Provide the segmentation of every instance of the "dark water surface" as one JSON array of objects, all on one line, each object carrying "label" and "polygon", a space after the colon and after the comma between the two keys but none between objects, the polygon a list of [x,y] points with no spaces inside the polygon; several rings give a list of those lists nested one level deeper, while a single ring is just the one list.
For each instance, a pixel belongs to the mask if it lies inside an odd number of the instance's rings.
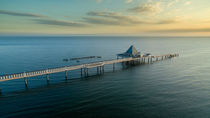
[{"label": "dark water surface", "polygon": [[[94,76],[84,79],[79,79],[80,71],[75,71],[70,73],[71,79],[65,82],[64,73],[54,74],[50,75],[50,83],[47,85],[45,77],[35,77],[27,79],[29,88],[25,90],[23,79],[9,81],[0,83],[0,87],[2,90],[2,94],[0,97],[0,117],[25,117],[29,118],[34,117],[62,117],[101,118],[164,118],[210,118],[210,38],[155,38],[133,37],[0,37],[0,75],[5,74],[42,69],[60,66],[79,64],[76,62],[63,62],[62,58],[71,58],[85,56],[102,56],[102,59],[88,60],[84,60],[79,63],[111,59],[116,58],[115,54],[125,51],[130,45],[134,44],[137,49],[143,52],[150,52],[155,55],[171,53],[180,53],[180,57],[156,62],[152,64],[136,66],[126,69],[122,69],[119,63],[117,71],[113,73],[111,66],[105,67],[106,74],[99,76]],[[95,70],[92,69],[90,74],[95,75]]]}]

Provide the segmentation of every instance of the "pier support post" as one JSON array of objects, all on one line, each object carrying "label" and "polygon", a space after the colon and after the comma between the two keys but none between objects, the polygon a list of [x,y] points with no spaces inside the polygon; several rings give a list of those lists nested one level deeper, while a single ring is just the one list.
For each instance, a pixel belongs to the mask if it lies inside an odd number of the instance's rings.
[{"label": "pier support post", "polygon": [[124,67],[124,62],[121,62],[122,66],[123,69]]},{"label": "pier support post", "polygon": [[87,73],[86,71],[87,74],[87,78],[89,76],[88,69],[87,67],[86,69]]},{"label": "pier support post", "polygon": [[101,74],[101,66],[99,66],[99,74]]},{"label": "pier support post", "polygon": [[115,70],[115,63],[113,63],[113,73]]},{"label": "pier support post", "polygon": [[84,68],[84,71],[85,77],[88,77],[88,68]]},{"label": "pier support post", "polygon": [[86,77],[86,68],[84,68],[84,77]]},{"label": "pier support post", "polygon": [[2,95],[2,90],[0,88],[0,95]]},{"label": "pier support post", "polygon": [[47,83],[49,83],[49,75],[48,74],[46,75]]},{"label": "pier support post", "polygon": [[104,64],[102,67],[102,71],[104,74]]},{"label": "pier support post", "polygon": [[68,78],[67,71],[65,71],[65,80],[69,79]]},{"label": "pier support post", "polygon": [[133,59],[132,64],[133,65],[135,65],[135,61]]},{"label": "pier support post", "polygon": [[83,69],[81,67],[81,79],[83,76],[83,71],[82,73]]},{"label": "pier support post", "polygon": [[97,75],[99,75],[99,67],[97,67]]},{"label": "pier support post", "polygon": [[27,82],[27,78],[24,78],[25,86],[25,88],[28,88]]}]

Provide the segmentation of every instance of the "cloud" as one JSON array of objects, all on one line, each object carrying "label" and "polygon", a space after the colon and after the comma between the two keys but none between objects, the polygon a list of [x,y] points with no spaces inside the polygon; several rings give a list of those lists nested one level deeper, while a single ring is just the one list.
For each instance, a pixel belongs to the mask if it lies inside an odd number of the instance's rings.
[{"label": "cloud", "polygon": [[93,12],[89,12],[87,13],[88,17],[85,17],[83,18],[86,22],[94,24],[99,24],[114,25],[127,25],[138,24],[143,23],[142,21],[137,18],[135,18],[131,16],[125,16],[119,13],[115,12],[100,12],[96,11],[98,12],[91,11]]},{"label": "cloud", "polygon": [[152,12],[155,13],[162,11],[161,4],[160,2],[149,2],[147,3],[138,5],[138,6],[128,9],[128,11],[138,13]]},{"label": "cloud", "polygon": [[37,14],[25,13],[17,12],[2,10],[0,10],[0,14],[2,14],[14,16],[28,17],[38,17],[36,18],[47,17],[42,15]]},{"label": "cloud", "polygon": [[190,5],[192,3],[190,1],[186,1],[185,4],[186,5]]},{"label": "cloud", "polygon": [[190,33],[203,32],[210,32],[210,28],[190,28],[188,29],[174,29],[160,30],[155,30],[149,32],[163,33]]},{"label": "cloud", "polygon": [[[170,7],[175,4],[181,1],[182,0],[172,0],[172,1],[168,3],[168,7]],[[186,5],[190,5],[192,3],[190,1],[186,1],[184,2],[183,0],[185,6]]]},{"label": "cloud", "polygon": [[123,24],[123,23],[116,20],[110,19],[101,18],[89,17],[84,17],[83,19],[87,22],[93,24],[97,24],[110,25],[119,25]]},{"label": "cloud", "polygon": [[0,10],[0,14],[10,15],[14,16],[29,17],[40,18],[38,19],[31,19],[34,21],[38,24],[50,25],[65,26],[78,27],[82,27],[87,26],[86,24],[77,22],[68,21],[54,20],[48,19],[44,19],[42,18],[47,18],[47,16],[45,16],[37,14],[26,13],[14,12],[10,11]]},{"label": "cloud", "polygon": [[94,11],[90,11],[92,12],[88,12],[87,15],[90,16],[102,17],[115,19],[119,20],[119,19],[132,22],[136,22],[136,21],[133,17],[129,16],[125,16],[120,13],[116,12],[108,12]]},{"label": "cloud", "polygon": [[97,3],[99,3],[103,2],[103,0],[96,0]]},{"label": "cloud", "polygon": [[172,0],[172,1],[168,3],[168,7],[169,7],[179,2],[181,0]]},{"label": "cloud", "polygon": [[130,3],[134,1],[132,0],[125,0],[126,3]]},{"label": "cloud", "polygon": [[122,13],[112,12],[104,12],[96,11],[92,11],[87,13],[88,17],[84,17],[82,18],[86,21],[85,22],[93,24],[97,24],[110,25],[130,25],[147,24],[157,24],[155,25],[162,24],[167,24],[175,23],[179,22],[175,19],[168,19],[162,20],[150,21],[142,20],[136,17],[132,16],[127,16],[120,14]]},{"label": "cloud", "polygon": [[82,23],[75,22],[69,21],[54,20],[44,19],[34,19],[35,22],[39,24],[50,25],[64,26],[77,27],[81,27],[88,26],[86,24]]},{"label": "cloud", "polygon": [[155,23],[156,24],[168,24],[179,23],[180,21],[176,19],[168,19],[164,20],[161,20]]}]

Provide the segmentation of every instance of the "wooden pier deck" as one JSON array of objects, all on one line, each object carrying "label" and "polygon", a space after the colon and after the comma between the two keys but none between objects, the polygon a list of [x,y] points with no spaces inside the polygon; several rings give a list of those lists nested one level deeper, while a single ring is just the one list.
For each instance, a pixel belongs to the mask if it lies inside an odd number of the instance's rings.
[{"label": "wooden pier deck", "polygon": [[168,58],[170,58],[178,56],[178,54],[165,54],[167,55],[155,56],[151,56],[135,58],[130,57],[130,58],[117,59],[113,60],[103,61],[90,63],[77,65],[71,66],[67,66],[63,67],[53,68],[42,70],[33,71],[29,72],[16,73],[14,74],[0,75],[0,82],[4,81],[8,81],[11,80],[24,78],[26,87],[27,85],[27,80],[26,78],[38,76],[46,75],[47,80],[49,80],[49,76],[48,75],[50,74],[62,72],[66,72],[65,77],[67,80],[67,72],[69,71],[81,69],[81,77],[87,77],[88,75],[88,69],[91,68],[97,68],[97,72],[104,72],[104,65],[113,64],[113,71],[115,68],[115,64],[118,63],[128,62],[143,63],[150,63],[154,61],[162,60]]}]

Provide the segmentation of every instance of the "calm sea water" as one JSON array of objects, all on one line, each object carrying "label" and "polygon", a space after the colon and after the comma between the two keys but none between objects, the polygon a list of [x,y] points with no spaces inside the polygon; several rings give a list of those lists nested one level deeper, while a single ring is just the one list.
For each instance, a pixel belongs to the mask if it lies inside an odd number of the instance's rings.
[{"label": "calm sea water", "polygon": [[[137,66],[123,69],[119,63],[117,70],[114,74],[111,66],[105,67],[106,74],[99,76],[94,76],[84,79],[79,79],[80,71],[75,71],[70,73],[70,79],[65,82],[64,73],[54,74],[50,75],[50,82],[48,85],[44,76],[28,78],[28,84],[29,88],[25,90],[23,79],[4,82],[0,82],[0,87],[3,93],[0,97],[0,117],[44,117],[62,117],[101,118],[190,118],[210,118],[210,38],[155,38],[133,37],[87,37],[0,37],[0,74],[7,74],[61,66],[79,64],[73,61],[69,62],[63,62],[62,58],[71,58],[85,56],[102,56],[102,59],[84,60],[78,63],[84,63],[92,61],[97,61],[111,59],[115,59],[117,54],[125,51],[130,45],[134,45],[140,51],[145,52],[149,52],[156,55],[171,53],[180,53],[180,57],[156,62],[152,64]],[[92,69],[90,74],[95,75],[95,70]]]}]

